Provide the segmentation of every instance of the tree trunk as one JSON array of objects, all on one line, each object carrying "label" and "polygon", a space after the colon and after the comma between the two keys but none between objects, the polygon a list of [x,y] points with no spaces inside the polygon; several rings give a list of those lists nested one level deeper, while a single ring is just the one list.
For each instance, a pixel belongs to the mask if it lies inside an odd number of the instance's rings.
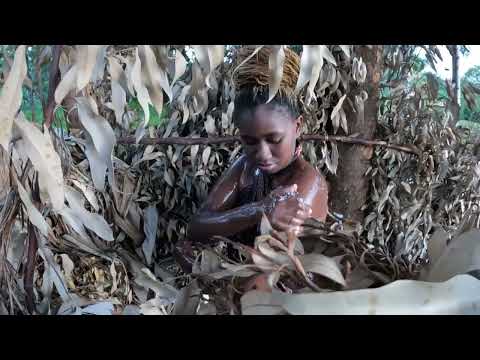
[{"label": "tree trunk", "polygon": [[[338,144],[340,158],[336,176],[329,177],[331,185],[329,198],[331,199],[330,207],[331,211],[341,214],[344,218],[361,222],[363,218],[362,207],[365,203],[368,195],[369,185],[369,179],[364,175],[370,165],[370,160],[373,153],[373,146]],[[379,102],[379,88],[383,67],[383,46],[379,45],[369,46],[359,46],[356,50],[355,56],[363,59],[367,67],[367,75],[365,83],[350,94],[351,103],[345,102],[345,110],[347,117],[350,134],[359,133],[362,139],[369,140],[374,138],[377,122],[377,117]],[[355,104],[355,97],[361,90],[365,90],[369,96],[363,108],[352,108],[351,104]]]},{"label": "tree trunk", "polygon": [[453,112],[453,121],[455,125],[458,122],[460,117],[460,94],[459,71],[459,49],[458,45],[451,45],[452,65],[452,82],[454,93],[454,97],[452,106]]}]

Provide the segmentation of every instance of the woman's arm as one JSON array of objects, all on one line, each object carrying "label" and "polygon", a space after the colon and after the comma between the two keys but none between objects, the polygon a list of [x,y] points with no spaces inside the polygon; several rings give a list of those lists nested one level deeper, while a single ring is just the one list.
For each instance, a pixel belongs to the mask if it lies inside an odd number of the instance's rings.
[{"label": "woman's arm", "polygon": [[245,230],[258,223],[261,219],[263,208],[262,204],[258,203],[252,203],[239,207],[233,208],[238,198],[240,178],[245,168],[246,157],[242,156],[230,167],[214,187],[208,196],[207,200],[199,210],[192,218],[189,224],[188,231],[188,238],[192,241],[196,241],[207,242],[213,235],[230,236]]},{"label": "woman's arm", "polygon": [[[281,201],[277,202],[273,210],[267,215],[273,228],[279,231],[292,231],[296,233],[301,232],[301,227],[303,223],[307,218],[312,217],[322,221],[326,220],[328,205],[328,191],[327,184],[322,175],[305,161],[297,170],[295,176],[289,179],[287,184],[282,189],[286,189],[290,186],[294,186],[293,195]],[[271,192],[272,194],[277,193],[277,189]]]}]

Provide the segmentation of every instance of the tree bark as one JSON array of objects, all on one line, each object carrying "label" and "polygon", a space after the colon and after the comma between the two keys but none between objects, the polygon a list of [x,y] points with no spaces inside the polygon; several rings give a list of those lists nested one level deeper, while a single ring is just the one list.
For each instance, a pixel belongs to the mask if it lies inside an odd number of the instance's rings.
[{"label": "tree bark", "polygon": [[[336,176],[329,177],[330,185],[330,210],[348,219],[361,222],[364,216],[361,208],[365,204],[369,190],[369,179],[364,175],[370,165],[373,149],[373,145],[358,145],[348,146],[344,144],[339,144],[339,164]],[[368,98],[364,105],[363,109],[355,107],[355,111],[346,101],[344,109],[347,116],[350,133],[359,133],[359,137],[366,140],[373,140],[377,124],[377,116],[379,104],[379,94],[380,84],[383,68],[383,46],[379,45],[369,46],[359,46],[355,52],[355,57],[362,58],[367,67],[367,76],[364,84],[350,94],[351,104],[355,104],[354,96],[362,90],[367,92]]]},{"label": "tree bark", "polygon": [[453,115],[453,121],[455,125],[458,122],[460,117],[460,94],[459,71],[459,45],[451,45],[452,65],[452,82],[454,93],[454,97],[452,105]]}]

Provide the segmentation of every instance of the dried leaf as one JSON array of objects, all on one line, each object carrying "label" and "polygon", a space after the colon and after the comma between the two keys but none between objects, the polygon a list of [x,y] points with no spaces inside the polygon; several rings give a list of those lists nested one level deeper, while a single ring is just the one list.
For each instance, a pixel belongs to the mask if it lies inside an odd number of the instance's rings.
[{"label": "dried leaf", "polygon": [[474,229],[460,235],[458,238],[452,240],[439,257],[437,261],[431,265],[430,269],[421,279],[426,281],[435,282],[445,281],[457,275],[480,269],[480,232],[478,229]]},{"label": "dried leaf", "polygon": [[211,147],[210,146],[206,146],[202,154],[202,159],[204,166],[207,166],[209,158],[210,158],[211,151]]},{"label": "dried leaf", "polygon": [[84,135],[86,138],[85,145],[85,154],[88,160],[90,168],[90,172],[95,188],[100,191],[104,191],[105,183],[105,177],[108,167],[105,161],[100,155],[96,149],[91,137],[88,133]]},{"label": "dried leaf", "polygon": [[200,301],[201,293],[197,280],[193,280],[190,284],[180,290],[178,297],[175,303],[175,306],[173,312],[174,315],[195,315]]},{"label": "dried leaf", "polygon": [[66,284],[65,279],[58,264],[55,262],[53,254],[49,248],[45,245],[45,239],[40,236],[39,239],[39,247],[38,251],[40,255],[43,259],[50,274],[50,276],[63,302],[66,302],[73,299],[71,294],[69,293],[68,288]]},{"label": "dried leaf", "polygon": [[65,279],[67,284],[70,289],[75,289],[75,285],[73,280],[72,273],[74,269],[75,266],[73,262],[70,257],[66,254],[60,254],[60,256],[62,260],[62,267],[64,271]]},{"label": "dried leaf", "polygon": [[205,77],[210,71],[210,61],[209,59],[207,46],[203,45],[193,45],[192,47],[194,50],[196,59],[201,68],[201,70]]},{"label": "dried leaf", "polygon": [[346,94],[344,94],[339,100],[338,102],[332,111],[331,116],[332,121],[334,120],[332,119],[338,115],[344,101],[346,97]]},{"label": "dried leaf", "polygon": [[104,168],[109,169],[109,182],[112,187],[114,187],[113,174],[113,164],[112,157],[113,151],[116,141],[114,132],[107,120],[100,116],[95,114],[87,98],[81,97],[76,99],[78,106],[78,114],[81,123],[90,136],[96,151],[96,154],[89,149],[90,156],[89,161],[92,168],[92,162],[90,161],[90,157],[95,158],[93,163],[97,164],[96,159],[102,164],[101,168],[98,172],[99,174],[98,179],[94,180],[95,187],[102,192],[104,188]]},{"label": "dried leaf", "polygon": [[283,69],[285,57],[285,53],[282,45],[277,45],[272,47],[272,50],[269,57],[269,97],[267,103],[273,99],[277,93],[280,87],[281,81],[283,77]]},{"label": "dried leaf", "polygon": [[313,272],[332,280],[344,286],[347,285],[338,265],[334,259],[328,257],[321,254],[312,253],[300,256],[298,256],[306,272]]},{"label": "dried leaf", "polygon": [[57,87],[54,95],[56,104],[61,104],[65,97],[72,91],[76,89],[77,69],[78,69],[76,64],[74,64],[63,77]]},{"label": "dried leaf", "polygon": [[213,117],[209,114],[208,113],[205,123],[205,128],[209,136],[210,135],[215,135],[216,133],[215,125],[215,121]]},{"label": "dried leaf", "polygon": [[102,49],[102,45],[77,45],[77,58],[76,65],[77,69],[76,86],[76,91],[78,92],[82,90],[88,83],[92,77],[95,66],[97,62],[97,56]]},{"label": "dried leaf", "polygon": [[83,194],[90,204],[94,209],[97,213],[99,210],[99,206],[97,198],[94,192],[89,185],[86,184],[73,179],[71,179],[72,184],[76,186],[79,190],[81,190]]},{"label": "dried leaf", "polygon": [[21,134],[25,144],[24,148],[34,167],[38,172],[38,178],[40,190],[40,195],[43,202],[47,202],[48,198],[52,206],[55,211],[60,210],[64,205],[63,175],[60,158],[58,154],[55,150],[48,130],[43,133],[32,123],[25,120],[21,112],[15,120],[15,126]]},{"label": "dried leaf", "polygon": [[[114,241],[112,230],[110,226],[102,216],[87,211],[84,207],[84,201],[81,194],[77,192],[77,191],[70,187],[65,187],[65,192],[66,198],[70,206],[70,210],[66,210],[71,215],[75,216],[82,224],[86,228],[92,231],[96,234],[103,239],[107,241]],[[63,211],[62,215],[66,214]]]},{"label": "dried leaf", "polygon": [[309,86],[307,92],[306,104],[308,105],[314,96],[313,91],[317,82],[318,81],[323,64],[323,58],[321,49],[322,45],[304,45],[301,60],[300,72],[295,91],[299,91],[309,82]]},{"label": "dried leaf", "polygon": [[214,71],[216,67],[223,63],[224,55],[224,45],[207,45],[207,51],[209,62],[209,70],[205,78],[205,82],[208,88],[214,88],[211,83],[211,78],[215,79],[214,78]]},{"label": "dried leaf", "polygon": [[220,270],[220,260],[218,256],[213,252],[209,250],[203,250],[202,253],[201,258],[201,262],[199,267],[200,273],[205,274],[214,273]]},{"label": "dried leaf", "polygon": [[435,314],[439,315],[468,314],[480,314],[480,281],[469,275],[459,275],[445,282],[439,283],[433,283],[410,280],[399,280],[379,288],[325,293],[291,294],[276,293],[272,298],[265,302],[267,307],[272,303],[281,305],[289,314],[296,315],[400,315],[418,315]]},{"label": "dried leaf", "polygon": [[128,128],[128,124],[123,121],[123,115],[127,104],[126,97],[126,93],[122,86],[119,84],[120,74],[124,72],[121,66],[112,56],[109,60],[109,65],[111,76],[111,93],[113,111],[114,111],[117,124],[123,126],[124,128]]},{"label": "dried leaf", "polygon": [[284,312],[281,306],[274,304],[272,298],[272,293],[264,292],[256,290],[251,290],[246,293],[241,297],[241,301],[242,315],[279,315]]},{"label": "dried leaf", "polygon": [[12,125],[17,112],[21,106],[22,100],[22,87],[23,81],[27,74],[27,67],[25,59],[25,46],[23,45],[17,47],[12,68],[2,88],[0,98],[0,144],[6,152],[8,152],[12,131]]},{"label": "dried leaf", "polygon": [[127,72],[127,75],[130,75],[130,82],[132,83],[134,91],[136,92],[136,96],[143,110],[144,116],[145,126],[149,123],[150,115],[149,106],[152,102],[148,91],[142,79],[142,67],[146,65],[142,64],[139,56],[139,52],[138,47],[135,52],[135,60],[130,73]]},{"label": "dried leaf", "polygon": [[47,223],[42,215],[32,202],[29,195],[16,176],[15,178],[19,195],[27,211],[28,217],[30,221],[44,236],[48,237],[49,227]]},{"label": "dried leaf", "polygon": [[6,259],[10,264],[13,267],[14,271],[19,271],[20,266],[23,262],[23,257],[25,249],[26,241],[28,234],[26,231],[16,226],[15,225],[12,229],[10,236],[10,240],[8,246],[6,257]]},{"label": "dried leaf", "polygon": [[158,114],[162,114],[163,104],[163,89],[169,98],[172,99],[172,90],[169,84],[166,72],[162,70],[158,64],[153,51],[150,46],[144,45],[139,48],[139,54],[142,64],[142,76],[149,93],[153,106],[157,109]]},{"label": "dried leaf", "polygon": [[148,265],[150,265],[152,261],[152,254],[155,247],[156,238],[158,223],[158,212],[156,206],[153,205],[148,207],[144,210],[144,226],[145,240],[142,245],[142,249],[146,259]]},{"label": "dried leaf", "polygon": [[303,52],[301,58],[300,72],[295,91],[302,89],[308,82],[309,84],[307,91],[306,104],[309,105],[311,100],[315,95],[314,90],[319,78],[322,67],[325,59],[335,65],[337,64],[333,56],[326,45],[305,45],[303,48]]},{"label": "dried leaf", "polygon": [[348,58],[350,58],[350,45],[339,45],[339,46]]},{"label": "dried leaf", "polygon": [[84,315],[112,315],[114,311],[114,307],[112,303],[113,302],[104,301],[106,302],[101,302],[91,305],[88,306],[82,309],[81,310],[81,314]]},{"label": "dried leaf", "polygon": [[331,145],[332,149],[331,154],[331,161],[333,173],[336,174],[337,168],[338,168],[339,156],[338,148],[336,143],[332,142]]},{"label": "dried leaf", "polygon": [[175,72],[174,77],[172,81],[172,85],[185,73],[187,65],[187,63],[183,55],[180,51],[176,51],[175,64]]}]

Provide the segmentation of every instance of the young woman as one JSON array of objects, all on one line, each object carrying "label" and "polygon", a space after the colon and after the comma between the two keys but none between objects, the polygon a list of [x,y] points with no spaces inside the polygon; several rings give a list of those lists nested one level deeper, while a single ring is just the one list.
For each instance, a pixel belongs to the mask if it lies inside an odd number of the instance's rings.
[{"label": "young woman", "polygon": [[[258,232],[263,213],[267,216],[273,228],[282,231],[300,232],[303,221],[311,216],[324,222],[327,212],[328,189],[325,179],[315,168],[302,158],[301,147],[298,141],[301,134],[302,117],[299,113],[293,92],[298,78],[300,58],[292,51],[286,48],[284,72],[279,92],[268,104],[268,57],[270,49],[265,47],[238,68],[234,81],[236,86],[236,96],[234,105],[233,120],[239,130],[244,154],[231,165],[214,187],[203,205],[189,222],[188,239],[194,242],[210,242],[213,235],[221,235],[251,245]],[[250,56],[254,49],[244,47],[237,55],[236,63],[239,64]]]}]

